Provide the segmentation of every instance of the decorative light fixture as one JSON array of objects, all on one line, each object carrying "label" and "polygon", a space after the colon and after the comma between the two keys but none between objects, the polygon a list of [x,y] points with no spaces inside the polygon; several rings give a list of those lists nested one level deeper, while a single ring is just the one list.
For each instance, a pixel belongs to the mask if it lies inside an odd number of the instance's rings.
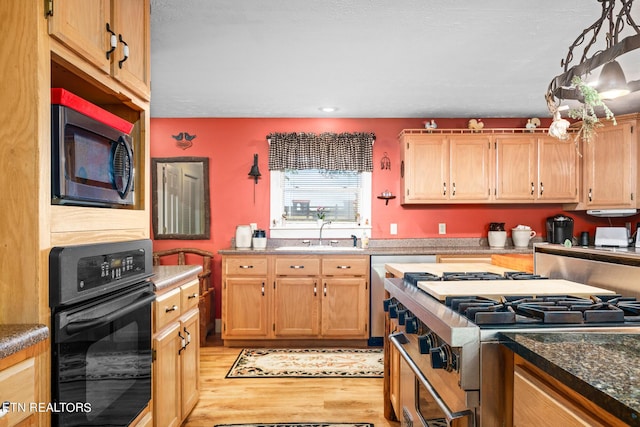
[{"label": "decorative light fixture", "polygon": [[615,60],[607,63],[603,66],[596,87],[597,91],[602,99],[612,99],[629,94],[630,92],[624,73],[619,63]]},{"label": "decorative light fixture", "polygon": [[258,182],[258,179],[261,175],[258,165],[258,154],[254,154],[254,162],[248,175],[255,179],[255,184],[259,183]]},{"label": "decorative light fixture", "polygon": [[[608,92],[616,85],[615,79],[619,82],[625,78],[621,68],[615,59],[624,54],[634,50],[640,48],[640,29],[631,15],[633,0],[597,0],[602,6],[602,12],[600,18],[581,33],[570,47],[566,56],[561,62],[564,72],[552,79],[545,96],[551,113],[555,119],[559,104],[563,100],[576,100],[583,101],[583,95],[572,81],[576,77],[586,76],[594,70],[604,65],[600,77],[605,80],[610,78],[612,74],[616,75],[614,80],[598,82],[596,87],[600,94],[601,98],[607,98],[613,94]],[[605,28],[606,48],[598,51],[589,58],[588,55],[590,48],[594,46],[600,32],[603,27]],[[586,42],[579,64],[569,67],[574,58],[574,49]],[[640,80],[625,82],[627,93],[640,90]],[[624,28],[629,28],[634,34],[621,39]],[[619,92],[612,95],[622,96],[623,92]],[[619,12],[614,12],[619,4]],[[587,38],[591,33],[591,39]]]},{"label": "decorative light fixture", "polygon": [[254,203],[255,205],[255,188],[258,182],[258,180],[261,175],[261,174],[258,167],[258,153],[254,154],[254,161],[252,166],[248,175],[254,179],[254,190],[253,195]]}]

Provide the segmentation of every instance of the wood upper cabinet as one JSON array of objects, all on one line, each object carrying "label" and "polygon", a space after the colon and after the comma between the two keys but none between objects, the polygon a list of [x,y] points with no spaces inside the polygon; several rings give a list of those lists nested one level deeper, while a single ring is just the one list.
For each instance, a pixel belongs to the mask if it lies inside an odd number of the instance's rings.
[{"label": "wood upper cabinet", "polygon": [[447,189],[449,178],[449,141],[444,135],[407,135],[401,136],[401,201],[405,204],[433,202],[442,203],[448,201],[448,193]]},{"label": "wood upper cabinet", "polygon": [[489,135],[454,135],[450,136],[450,179],[449,199],[453,201],[478,202],[490,200],[491,175],[493,168],[493,159],[491,155],[490,145],[491,141]]},{"label": "wood upper cabinet", "polygon": [[515,202],[575,202],[579,199],[578,185],[579,169],[577,152],[574,144],[570,141],[562,141],[546,135],[538,135],[532,136],[515,134],[496,136],[495,142],[496,154],[496,178],[495,197],[496,201]]},{"label": "wood upper cabinet", "polygon": [[517,129],[472,133],[462,130],[431,133],[420,130],[405,130],[400,134],[401,150],[401,187],[403,204],[450,203],[569,203],[578,201],[580,169],[574,143],[555,140],[541,131],[531,134]]},{"label": "wood upper cabinet", "polygon": [[584,177],[583,196],[582,200],[586,209],[603,208],[634,208],[639,206],[637,199],[638,179],[638,165],[639,161],[638,146],[637,116],[633,115],[630,119],[618,118],[617,127],[609,124],[597,129],[597,135],[591,142],[581,144],[584,156]]},{"label": "wood upper cabinet", "polygon": [[465,202],[476,202],[489,200],[491,172],[490,139],[484,135],[408,134],[401,135],[401,177],[402,204]]},{"label": "wood upper cabinet", "polygon": [[53,0],[49,20],[49,34],[67,48],[104,73],[109,74],[147,101],[150,96],[150,0],[94,0],[90,2],[83,0]]}]

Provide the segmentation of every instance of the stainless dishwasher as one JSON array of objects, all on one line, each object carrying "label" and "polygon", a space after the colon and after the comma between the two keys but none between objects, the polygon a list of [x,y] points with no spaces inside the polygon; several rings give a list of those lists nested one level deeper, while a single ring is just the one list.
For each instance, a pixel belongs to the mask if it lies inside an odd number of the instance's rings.
[{"label": "stainless dishwasher", "polygon": [[384,333],[384,313],[383,308],[385,269],[385,264],[392,263],[436,263],[436,255],[372,255],[370,265],[371,290],[370,299],[370,334],[369,345],[382,345]]}]

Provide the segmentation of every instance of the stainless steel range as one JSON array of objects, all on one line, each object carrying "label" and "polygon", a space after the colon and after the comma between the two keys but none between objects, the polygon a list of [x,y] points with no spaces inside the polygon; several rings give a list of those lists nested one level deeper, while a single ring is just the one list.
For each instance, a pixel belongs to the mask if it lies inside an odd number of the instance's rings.
[{"label": "stainless steel range", "polygon": [[422,425],[483,426],[511,426],[508,390],[504,375],[508,370],[508,357],[499,341],[499,332],[508,331],[622,331],[634,326],[640,329],[640,303],[634,298],[625,298],[611,291],[564,280],[552,280],[541,276],[514,272],[497,273],[477,272],[466,274],[457,271],[450,274],[443,272],[425,272],[407,273],[404,278],[386,279],[385,288],[389,298],[383,302],[387,317],[388,338],[385,342],[385,413],[390,420],[395,416],[405,426]]}]

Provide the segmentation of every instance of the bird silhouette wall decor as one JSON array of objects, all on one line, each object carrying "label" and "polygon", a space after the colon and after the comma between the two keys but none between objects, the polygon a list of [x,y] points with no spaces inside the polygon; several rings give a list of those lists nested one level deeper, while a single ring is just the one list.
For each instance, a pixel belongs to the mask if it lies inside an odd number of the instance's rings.
[{"label": "bird silhouette wall decor", "polygon": [[193,139],[195,139],[197,135],[192,135],[187,132],[180,132],[179,134],[175,135],[171,135],[176,141],[176,145],[184,150],[185,150],[193,145]]}]

